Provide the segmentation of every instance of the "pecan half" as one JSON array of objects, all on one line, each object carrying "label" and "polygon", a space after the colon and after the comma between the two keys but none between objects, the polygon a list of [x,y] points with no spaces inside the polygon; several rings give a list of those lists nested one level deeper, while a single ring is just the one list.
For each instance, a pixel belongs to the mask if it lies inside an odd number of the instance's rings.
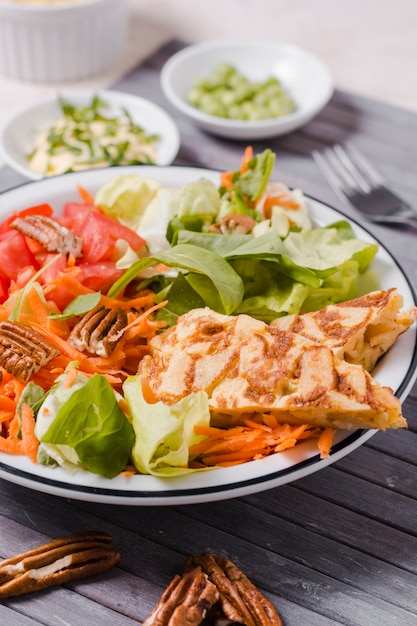
[{"label": "pecan half", "polygon": [[152,612],[143,622],[143,626],[199,626],[209,610],[219,598],[219,594],[216,588],[202,571],[200,567],[195,567],[182,576],[176,575],[166,589]]},{"label": "pecan half", "polygon": [[208,614],[214,624],[221,624],[226,619],[249,626],[282,626],[282,622],[273,605],[242,572],[231,560],[221,556],[214,556],[210,554],[203,554],[198,556],[194,555],[187,558],[185,565],[186,572],[199,566],[217,588],[220,594],[219,601]]},{"label": "pecan half", "polygon": [[26,594],[98,574],[108,570],[119,562],[122,554],[111,546],[111,536],[102,532],[91,531],[76,534],[49,542],[5,560],[0,563],[0,598],[4,598]]},{"label": "pecan half", "polygon": [[53,358],[59,354],[59,351],[42,336],[42,334],[30,327],[17,322],[4,321],[0,323],[0,364],[6,371],[14,376],[22,382],[27,382],[31,375],[36,372]]},{"label": "pecan half", "polygon": [[101,356],[108,357],[113,351],[127,323],[127,315],[125,310],[121,308],[111,309],[104,307],[104,305],[98,305],[80,319],[71,332],[68,341],[73,347],[82,352],[86,351]]},{"label": "pecan half", "polygon": [[10,225],[10,227],[16,229],[24,235],[40,243],[47,251],[67,254],[71,254],[76,258],[82,256],[82,248],[83,240],[72,231],[60,224],[55,220],[49,217],[41,215],[28,215],[28,216],[16,218]]}]

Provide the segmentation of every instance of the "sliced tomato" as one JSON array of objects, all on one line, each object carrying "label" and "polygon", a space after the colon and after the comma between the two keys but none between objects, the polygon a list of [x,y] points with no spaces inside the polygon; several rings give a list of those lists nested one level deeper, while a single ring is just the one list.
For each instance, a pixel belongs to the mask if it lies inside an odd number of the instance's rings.
[{"label": "sliced tomato", "polygon": [[16,280],[14,282],[15,286],[19,289],[23,288],[27,283],[35,274],[36,272],[35,267],[31,266],[26,266],[26,267],[20,270]]},{"label": "sliced tomato", "polygon": [[0,275],[0,304],[6,301],[8,297],[8,282],[5,278]]},{"label": "sliced tomato", "polygon": [[19,232],[15,230],[10,230],[0,235],[0,276],[8,280],[16,280],[20,272],[25,268],[29,266],[37,267],[36,261],[27,244],[25,237]]},{"label": "sliced tomato", "polygon": [[129,244],[133,250],[137,251],[144,246],[146,242],[132,230],[109,217],[100,213],[93,212],[89,212],[82,226],[83,250],[83,262],[90,263],[96,263],[110,260],[115,247],[115,243],[119,239],[125,240]]},{"label": "sliced tomato", "polygon": [[64,254],[57,258],[57,253],[48,253],[43,256],[42,261],[42,266],[44,266],[48,263],[55,258],[55,261],[45,270],[44,270],[39,279],[40,284],[47,284],[51,281],[55,279],[67,266],[67,258]]},{"label": "sliced tomato", "polygon": [[64,204],[63,215],[63,223],[69,228],[75,232],[78,236],[82,236],[82,226],[87,216],[91,212],[100,213],[100,209],[93,204],[76,202],[68,202]]},{"label": "sliced tomato", "polygon": [[31,215],[41,215],[51,217],[54,211],[52,207],[46,203],[41,204],[33,206],[22,210],[15,213],[5,220],[0,224],[0,233],[4,233],[9,231],[11,223],[18,217],[25,217]]},{"label": "sliced tomato", "polygon": [[116,280],[123,274],[123,270],[118,270],[113,262],[109,261],[108,262],[94,263],[82,263],[79,265],[80,273],[77,277],[80,282],[87,287],[95,291],[101,291],[102,293],[106,293]]}]

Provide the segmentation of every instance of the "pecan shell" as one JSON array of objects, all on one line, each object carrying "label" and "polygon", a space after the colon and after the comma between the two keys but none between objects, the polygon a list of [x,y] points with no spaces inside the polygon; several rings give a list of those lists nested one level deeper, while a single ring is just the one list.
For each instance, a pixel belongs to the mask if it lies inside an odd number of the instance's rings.
[{"label": "pecan shell", "polygon": [[233,562],[226,557],[216,556],[207,553],[200,555],[193,555],[187,558],[184,566],[186,571],[199,566],[211,582],[216,585],[219,592],[219,601],[208,615],[215,625],[224,623],[225,618],[248,626],[282,626],[282,622],[273,605]]},{"label": "pecan shell", "polygon": [[215,604],[219,597],[216,587],[208,580],[206,575],[198,567],[189,571],[182,576],[176,575],[163,593],[159,601],[151,613],[143,623],[143,626],[198,626],[202,622],[210,608]]},{"label": "pecan shell", "polygon": [[101,573],[116,565],[121,557],[121,553],[111,546],[111,536],[106,533],[91,531],[76,534],[49,542],[0,562],[0,599],[22,595]]}]

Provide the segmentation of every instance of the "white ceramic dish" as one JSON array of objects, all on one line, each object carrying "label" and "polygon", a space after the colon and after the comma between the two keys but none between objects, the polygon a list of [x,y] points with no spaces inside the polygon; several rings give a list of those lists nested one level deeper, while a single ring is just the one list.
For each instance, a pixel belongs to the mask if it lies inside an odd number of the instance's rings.
[{"label": "white ceramic dish", "polygon": [[[46,128],[56,119],[62,116],[57,96],[52,96],[34,103],[17,111],[7,119],[0,129],[0,152],[5,162],[21,174],[33,180],[40,180],[42,176],[30,170],[26,156],[32,151],[34,140],[39,130]],[[172,163],[178,152],[180,145],[180,138],[178,128],[172,119],[162,108],[147,100],[124,92],[110,91],[103,90],[96,93],[108,104],[110,115],[116,115],[124,109],[128,110],[134,121],[144,128],[147,133],[160,135],[160,140],[157,145],[157,165],[168,165]],[[72,103],[79,105],[90,103],[93,96],[91,92],[70,93],[64,92],[58,94]]]},{"label": "white ceramic dish", "polygon": [[86,78],[99,74],[117,63],[126,49],[128,33],[128,13],[127,0],[64,0],[52,3],[44,2],[35,3],[0,0],[0,73],[11,78],[36,83],[58,83]]},{"label": "white ceramic dish", "polygon": [[[34,464],[27,458],[0,454],[0,477],[32,489],[55,495],[88,501],[125,505],[168,505],[197,503],[231,498],[273,488],[306,476],[327,466],[348,454],[369,439],[376,431],[340,431],[330,458],[320,461],[315,442],[306,442],[291,450],[241,465],[177,478],[164,479],[148,476],[118,477],[110,480],[85,472],[80,472],[70,475],[61,469],[53,469]],[[77,185],[82,185],[93,193],[115,173],[106,169],[72,174],[27,184],[0,195],[0,220],[14,211],[47,201],[58,211],[65,201],[78,200]],[[391,386],[401,400],[405,399],[417,375],[417,334],[415,324],[405,335],[401,336],[393,348],[381,361],[373,374],[383,384]],[[410,306],[417,303],[417,297],[405,274],[382,244],[371,267],[364,276],[361,288],[364,292],[379,287],[386,289],[396,285],[404,299],[404,306]],[[142,176],[157,179],[166,186],[177,187],[203,177],[211,180],[218,185],[220,177],[218,172],[191,168],[142,166],[118,168],[121,174],[138,173]],[[313,217],[318,224],[324,225],[340,219],[341,213],[313,199],[308,200]],[[352,221],[356,235],[368,241],[376,241],[368,232]]]},{"label": "white ceramic dish", "polygon": [[[333,92],[333,82],[329,71],[322,61],[306,50],[293,45],[276,41],[259,39],[218,40],[192,45],[173,55],[166,63],[161,72],[161,85],[167,99],[180,111],[189,117],[203,129],[213,134],[233,139],[252,140],[268,138],[288,133],[302,126],[312,119],[328,102]],[[272,76],[277,77],[296,102],[296,112],[281,117],[252,122],[227,119],[209,115],[187,103],[187,94],[197,79],[205,78],[215,70],[219,64],[225,62],[230,63],[243,75],[252,81],[263,81]]]}]

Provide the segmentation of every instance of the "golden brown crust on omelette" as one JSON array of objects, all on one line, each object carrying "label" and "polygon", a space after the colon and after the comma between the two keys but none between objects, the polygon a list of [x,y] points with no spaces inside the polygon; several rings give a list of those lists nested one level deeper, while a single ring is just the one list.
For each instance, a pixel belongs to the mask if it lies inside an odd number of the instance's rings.
[{"label": "golden brown crust on omelette", "polygon": [[142,360],[138,374],[146,380],[157,399],[171,405],[192,392],[203,390],[207,391],[213,424],[236,423],[242,415],[263,412],[273,413],[280,422],[296,424],[306,423],[316,427],[349,428],[389,428],[406,427],[406,420],[402,417],[400,403],[391,390],[378,384],[363,367],[340,360],[328,346],[318,344],[298,334],[267,325],[246,315],[226,316],[207,309],[195,309],[179,318],[176,325],[150,341],[150,354]]},{"label": "golden brown crust on omelette", "polygon": [[292,315],[280,318],[272,322],[272,326],[300,334],[315,342],[329,346],[339,358],[352,363],[360,364],[368,371],[372,371],[380,357],[387,352],[397,339],[399,335],[405,332],[417,318],[417,307],[413,306],[404,311],[400,310],[403,305],[403,297],[393,288],[386,291],[377,291],[355,299],[340,304],[330,305],[319,311],[300,315]]}]

